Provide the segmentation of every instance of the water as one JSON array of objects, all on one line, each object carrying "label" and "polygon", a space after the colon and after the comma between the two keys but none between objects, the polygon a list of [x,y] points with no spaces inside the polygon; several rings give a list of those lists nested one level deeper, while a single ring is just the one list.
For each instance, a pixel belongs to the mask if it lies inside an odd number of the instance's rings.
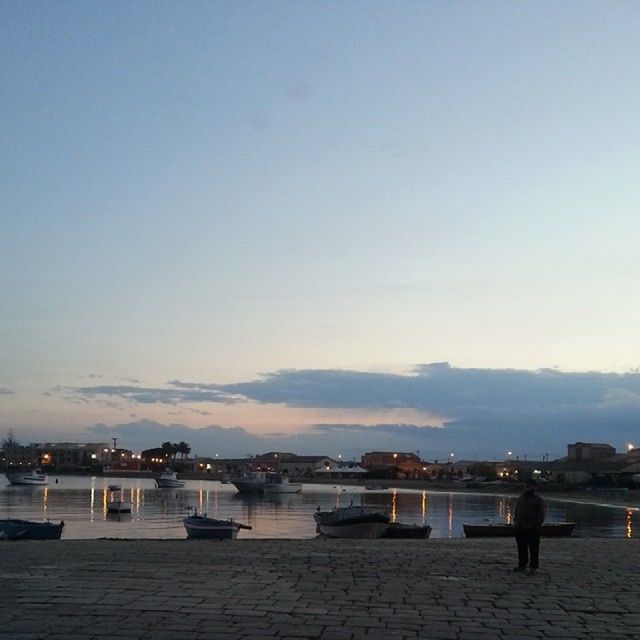
[{"label": "water", "polygon": [[[323,510],[352,503],[387,507],[395,521],[432,525],[432,538],[455,538],[463,536],[462,524],[466,522],[507,521],[511,518],[516,498],[472,493],[440,493],[418,490],[367,491],[361,487],[334,485],[304,485],[302,493],[268,497],[240,496],[233,486],[207,480],[187,481],[183,489],[157,489],[152,479],[59,476],[50,476],[50,485],[43,487],[0,486],[0,519],[7,518],[65,520],[64,539],[128,538],[186,538],[182,522],[189,505],[212,517],[229,518],[251,525],[254,529],[240,531],[240,538],[311,538],[317,536],[312,515],[318,506]],[[547,521],[572,521],[578,524],[575,534],[581,537],[640,537],[640,510],[615,507],[555,501],[547,499]],[[114,495],[132,503],[132,513],[119,515],[107,514],[107,503],[110,498],[108,485],[117,482],[123,488]]]}]

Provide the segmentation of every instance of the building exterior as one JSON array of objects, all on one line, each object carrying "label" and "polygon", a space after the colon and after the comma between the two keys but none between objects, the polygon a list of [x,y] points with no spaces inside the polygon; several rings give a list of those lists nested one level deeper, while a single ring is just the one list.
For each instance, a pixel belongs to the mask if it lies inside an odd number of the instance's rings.
[{"label": "building exterior", "polygon": [[328,456],[293,456],[295,457],[279,462],[278,469],[281,473],[294,477],[309,477],[319,470],[329,467],[337,463]]},{"label": "building exterior", "polygon": [[110,451],[106,443],[64,443],[32,443],[23,446],[19,445],[5,451],[5,466],[9,468],[22,467],[26,468],[37,467],[59,471],[71,471],[88,470],[100,466],[104,466],[110,458]]},{"label": "building exterior", "polygon": [[567,445],[567,460],[576,462],[602,460],[609,458],[617,454],[615,448],[608,444],[576,442],[576,443]]},{"label": "building exterior", "polygon": [[376,451],[363,454],[361,458],[361,465],[366,468],[370,468],[397,467],[404,463],[422,464],[419,456],[413,453],[399,452],[384,452]]}]

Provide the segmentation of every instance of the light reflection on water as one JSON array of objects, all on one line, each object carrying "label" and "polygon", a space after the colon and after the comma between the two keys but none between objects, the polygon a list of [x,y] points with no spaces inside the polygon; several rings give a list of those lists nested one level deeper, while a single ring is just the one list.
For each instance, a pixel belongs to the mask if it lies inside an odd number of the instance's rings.
[{"label": "light reflection on water", "polygon": [[[444,493],[398,489],[370,491],[363,488],[337,485],[304,485],[302,493],[277,496],[240,496],[233,486],[205,480],[187,481],[184,489],[157,489],[153,480],[146,478],[118,478],[121,489],[113,492],[107,488],[114,478],[60,476],[56,484],[54,476],[46,487],[21,487],[0,484],[0,518],[14,518],[64,520],[66,524],[63,537],[68,539],[123,538],[185,538],[182,520],[190,506],[213,517],[232,518],[252,526],[253,530],[240,532],[242,538],[310,538],[316,535],[312,514],[318,506],[323,510],[351,504],[373,505],[388,509],[393,521],[432,525],[432,538],[462,537],[463,522],[503,521],[511,522],[516,496]],[[547,500],[547,521],[573,521],[578,523],[575,535],[586,537],[640,537],[640,514],[639,510]],[[112,498],[131,502],[132,514],[108,514],[107,505]]]}]

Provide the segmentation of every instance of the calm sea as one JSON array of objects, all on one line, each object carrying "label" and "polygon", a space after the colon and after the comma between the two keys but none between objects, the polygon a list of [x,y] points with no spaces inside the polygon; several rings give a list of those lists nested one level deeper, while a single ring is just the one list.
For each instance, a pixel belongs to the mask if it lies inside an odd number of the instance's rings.
[{"label": "calm sea", "polygon": [[[266,497],[246,497],[238,494],[233,485],[204,480],[188,481],[183,489],[157,489],[152,479],[52,476],[47,487],[20,487],[0,484],[0,519],[7,518],[65,520],[64,539],[129,538],[185,538],[185,532],[181,522],[189,505],[212,517],[229,518],[251,525],[254,529],[240,531],[241,538],[311,538],[316,536],[313,513],[318,506],[324,510],[353,503],[386,507],[396,521],[432,525],[432,538],[455,538],[463,536],[462,524],[466,522],[509,521],[515,502],[515,497],[399,489],[395,490],[369,491],[359,487],[335,485],[305,485],[301,494]],[[640,537],[640,511],[616,507],[547,500],[548,521],[574,521],[578,526],[574,535],[582,537]],[[117,482],[123,489],[115,494],[132,503],[132,514],[117,516],[107,514],[108,484]],[[0,483],[7,481],[0,476]]]}]

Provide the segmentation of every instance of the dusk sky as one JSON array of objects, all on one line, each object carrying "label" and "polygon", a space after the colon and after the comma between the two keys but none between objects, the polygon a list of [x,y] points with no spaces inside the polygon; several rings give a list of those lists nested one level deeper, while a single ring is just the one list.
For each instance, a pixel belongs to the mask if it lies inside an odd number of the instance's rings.
[{"label": "dusk sky", "polygon": [[119,438],[121,446],[138,449],[172,439],[192,442],[194,453],[232,455],[278,450],[352,457],[373,449],[417,451],[426,459],[456,458],[562,455],[576,439],[640,445],[640,49],[640,5],[636,2],[422,2],[7,2],[0,4],[0,223],[0,438],[12,429],[19,442]]}]

